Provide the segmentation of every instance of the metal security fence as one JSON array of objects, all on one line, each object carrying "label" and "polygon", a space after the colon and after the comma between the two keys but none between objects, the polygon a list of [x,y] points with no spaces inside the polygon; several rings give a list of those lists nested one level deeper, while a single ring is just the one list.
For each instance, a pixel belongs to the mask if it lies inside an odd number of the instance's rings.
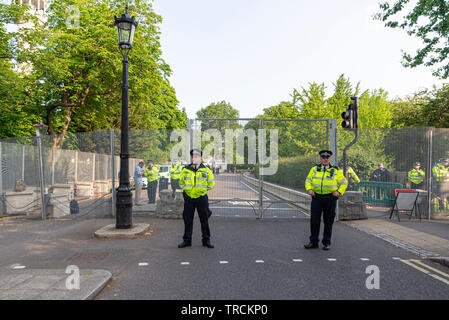
[{"label": "metal security fence", "polygon": [[334,151],[333,159],[337,159],[336,136],[336,120],[270,119],[247,118],[245,119],[197,119],[189,121],[189,146],[202,149],[205,162],[219,174],[215,175],[216,187],[209,194],[212,209],[216,215],[230,217],[285,218],[308,218],[310,198],[304,191],[305,177],[312,166],[319,161],[318,150],[328,148]]},{"label": "metal security fence", "polygon": [[[161,178],[155,199],[160,200],[160,191],[166,189],[171,190],[169,168],[175,162],[185,165],[190,162],[189,150],[195,147],[203,150],[203,161],[214,171],[216,187],[208,193],[213,216],[232,217],[281,218],[306,218],[310,208],[310,197],[305,193],[304,186],[305,177],[313,165],[319,162],[318,150],[329,149],[333,151],[332,163],[342,166],[340,161],[344,147],[354,138],[352,131],[342,130],[335,120],[269,119],[245,118],[241,119],[188,119],[187,128],[176,130],[129,130],[130,155],[129,168],[131,186],[134,187],[134,171],[139,161],[151,160],[160,168]],[[0,140],[0,215],[25,214],[43,214],[41,192],[43,190],[47,218],[77,213],[77,217],[92,217],[111,216],[115,214],[114,195],[120,172],[120,130],[104,130],[86,133],[70,133],[63,136],[43,136],[40,141],[35,137]],[[420,190],[419,209],[422,216],[435,219],[449,216],[449,169],[442,160],[449,157],[449,129],[421,128],[389,128],[361,129],[358,141],[347,152],[347,165],[357,177],[351,173],[349,190],[360,190],[368,206],[391,207],[397,189],[416,189]],[[411,183],[409,176],[415,162],[420,162],[424,177],[418,186]],[[133,207],[134,212],[155,211],[155,207],[144,206],[144,208]],[[146,204],[149,191],[143,185],[142,198]],[[440,176],[435,175],[437,165]],[[42,159],[42,182],[40,167]]]}]

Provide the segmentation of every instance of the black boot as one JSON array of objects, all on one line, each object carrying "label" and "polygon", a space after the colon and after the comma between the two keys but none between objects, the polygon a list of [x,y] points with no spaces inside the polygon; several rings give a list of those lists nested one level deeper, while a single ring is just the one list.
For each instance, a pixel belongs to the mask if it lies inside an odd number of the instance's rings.
[{"label": "black boot", "polygon": [[209,248],[213,248],[215,247],[211,244],[210,240],[206,240],[204,241],[203,242],[203,246],[205,246]]},{"label": "black boot", "polygon": [[184,241],[178,245],[178,248],[182,248],[191,246],[191,242],[188,242]]},{"label": "black boot", "polygon": [[318,244],[315,244],[311,242],[308,242],[310,243],[304,245],[304,248],[309,249],[317,248],[319,247]]}]

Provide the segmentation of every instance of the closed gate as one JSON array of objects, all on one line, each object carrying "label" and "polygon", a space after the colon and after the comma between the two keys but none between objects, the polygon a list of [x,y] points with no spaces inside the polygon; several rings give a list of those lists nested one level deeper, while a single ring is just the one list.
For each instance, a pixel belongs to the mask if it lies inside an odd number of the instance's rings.
[{"label": "closed gate", "polygon": [[332,163],[337,163],[336,128],[336,120],[330,119],[305,120],[301,119],[263,119],[251,118],[229,119],[216,118],[218,119],[201,119],[189,120],[188,126],[189,138],[189,148],[200,148],[203,152],[203,160],[215,173],[215,188],[208,193],[211,209],[217,217],[244,217],[269,218],[309,218],[310,198],[305,192],[304,185],[306,176],[313,165],[319,161],[318,151],[324,149],[333,150]]}]

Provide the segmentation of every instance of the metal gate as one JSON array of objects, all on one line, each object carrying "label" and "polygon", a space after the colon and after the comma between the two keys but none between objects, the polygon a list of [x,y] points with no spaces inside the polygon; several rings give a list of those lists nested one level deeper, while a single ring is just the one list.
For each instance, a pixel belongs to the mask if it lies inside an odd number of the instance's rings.
[{"label": "metal gate", "polygon": [[211,119],[193,119],[188,121],[188,149],[199,148],[203,151],[203,160],[215,173],[215,188],[208,193],[211,209],[217,217],[247,217],[283,219],[288,218],[296,219],[300,218],[309,219],[310,196],[305,193],[304,186],[306,176],[313,165],[319,161],[318,151],[324,149],[333,150],[332,163],[337,163],[337,127],[335,119],[275,119],[243,118],[235,119],[219,118]]}]

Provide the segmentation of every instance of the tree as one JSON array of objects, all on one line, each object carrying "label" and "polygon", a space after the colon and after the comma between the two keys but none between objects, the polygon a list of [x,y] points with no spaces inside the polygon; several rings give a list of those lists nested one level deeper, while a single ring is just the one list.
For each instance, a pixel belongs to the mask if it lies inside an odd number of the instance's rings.
[{"label": "tree", "polygon": [[[201,108],[196,114],[198,118],[203,119],[212,119],[216,118],[229,119],[235,119],[239,118],[239,111],[236,109],[229,103],[225,101],[220,101],[222,102],[212,103],[205,108]],[[241,127],[237,121],[231,120],[204,120],[201,124],[201,130],[205,131],[209,129],[218,129],[224,138],[225,129],[235,129]]]},{"label": "tree", "polygon": [[436,69],[432,71],[434,75],[445,79],[449,77],[449,66],[448,57],[449,49],[447,42],[449,35],[449,2],[440,0],[419,0],[416,4],[412,4],[407,0],[396,0],[378,4],[382,12],[376,14],[375,18],[385,23],[385,27],[405,29],[409,36],[414,36],[421,39],[423,44],[414,55],[402,52],[403,57],[402,66],[412,68],[420,65],[429,66],[436,66]]},{"label": "tree", "polygon": [[[55,141],[55,145],[62,146],[66,132],[90,131],[109,128],[119,128],[121,123],[121,110],[122,58],[117,43],[117,33],[112,17],[122,15],[126,2],[121,0],[104,1],[96,0],[53,0],[48,9],[48,21],[43,25],[37,23],[31,28],[22,28],[16,35],[18,47],[16,59],[22,68],[21,79],[28,89],[31,103],[28,111],[43,119],[51,135],[60,134]],[[137,0],[130,6],[129,13],[140,20],[134,38],[134,46],[130,58],[129,74],[130,92],[130,129],[186,128],[186,113],[177,108],[178,103],[175,92],[168,80],[171,73],[170,67],[161,57],[159,24],[162,18],[153,11],[151,3],[147,0]],[[22,5],[12,5],[2,9],[3,20],[21,20],[25,19],[18,9]],[[79,11],[77,23],[73,24],[68,22],[67,6],[75,6]]]}]

